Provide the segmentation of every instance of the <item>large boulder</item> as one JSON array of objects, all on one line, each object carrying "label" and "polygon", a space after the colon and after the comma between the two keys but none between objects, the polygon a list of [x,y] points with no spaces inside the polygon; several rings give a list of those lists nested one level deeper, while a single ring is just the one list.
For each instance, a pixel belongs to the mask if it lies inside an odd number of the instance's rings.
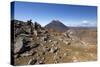
[{"label": "large boulder", "polygon": [[23,38],[22,37],[18,37],[16,40],[16,41],[14,45],[14,53],[16,53],[20,51],[23,46]]}]

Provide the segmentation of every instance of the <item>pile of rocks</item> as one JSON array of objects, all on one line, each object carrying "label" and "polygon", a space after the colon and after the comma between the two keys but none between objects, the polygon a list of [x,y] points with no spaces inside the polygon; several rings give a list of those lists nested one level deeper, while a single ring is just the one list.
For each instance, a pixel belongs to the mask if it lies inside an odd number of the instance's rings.
[{"label": "pile of rocks", "polygon": [[[12,45],[11,49],[12,47],[12,51],[14,55],[14,57],[15,59],[19,57],[23,57],[32,55],[36,53],[36,51],[31,51],[34,49],[35,49],[40,46],[40,44],[44,45],[41,43],[46,42],[47,42],[49,38],[49,35],[47,30],[42,27],[41,26],[41,25],[36,22],[34,23],[33,24],[31,20],[30,20],[26,22],[15,20],[12,21],[12,22],[14,25],[14,32],[13,30],[14,36],[14,40],[12,41]],[[43,42],[38,42],[41,41]]]}]

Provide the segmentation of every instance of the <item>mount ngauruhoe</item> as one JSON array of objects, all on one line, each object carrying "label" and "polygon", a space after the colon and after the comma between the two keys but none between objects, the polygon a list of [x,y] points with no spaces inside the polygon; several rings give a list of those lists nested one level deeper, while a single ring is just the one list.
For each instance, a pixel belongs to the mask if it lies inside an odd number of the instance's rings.
[{"label": "mount ngauruhoe", "polygon": [[50,23],[45,26],[45,28],[50,29],[52,29],[56,31],[63,32],[67,31],[69,28],[60,21],[58,20],[52,20]]}]

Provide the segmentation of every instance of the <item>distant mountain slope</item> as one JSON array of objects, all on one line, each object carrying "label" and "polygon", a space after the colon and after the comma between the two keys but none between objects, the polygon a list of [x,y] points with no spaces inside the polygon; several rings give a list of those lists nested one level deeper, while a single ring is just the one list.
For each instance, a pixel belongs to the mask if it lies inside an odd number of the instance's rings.
[{"label": "distant mountain slope", "polygon": [[58,20],[52,20],[50,23],[45,26],[45,28],[49,29],[53,29],[57,31],[63,32],[69,29],[68,27]]}]

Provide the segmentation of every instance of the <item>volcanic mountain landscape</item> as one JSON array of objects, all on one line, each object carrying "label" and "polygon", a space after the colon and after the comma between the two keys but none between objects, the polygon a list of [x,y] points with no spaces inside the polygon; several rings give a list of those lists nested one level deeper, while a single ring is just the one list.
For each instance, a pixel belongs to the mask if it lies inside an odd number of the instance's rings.
[{"label": "volcanic mountain landscape", "polygon": [[80,62],[93,61],[97,60],[97,32],[96,28],[92,28],[86,27],[85,28],[81,27],[69,27],[63,24],[61,21],[57,20],[53,20],[48,24],[46,26],[42,27],[39,23],[35,22],[34,23],[30,20],[26,22],[17,20],[12,20],[11,22],[12,26],[11,30],[14,36],[10,37],[12,38],[11,45],[11,56],[14,60],[14,65],[27,65],[44,64],[52,64],[61,63],[76,62]]}]

